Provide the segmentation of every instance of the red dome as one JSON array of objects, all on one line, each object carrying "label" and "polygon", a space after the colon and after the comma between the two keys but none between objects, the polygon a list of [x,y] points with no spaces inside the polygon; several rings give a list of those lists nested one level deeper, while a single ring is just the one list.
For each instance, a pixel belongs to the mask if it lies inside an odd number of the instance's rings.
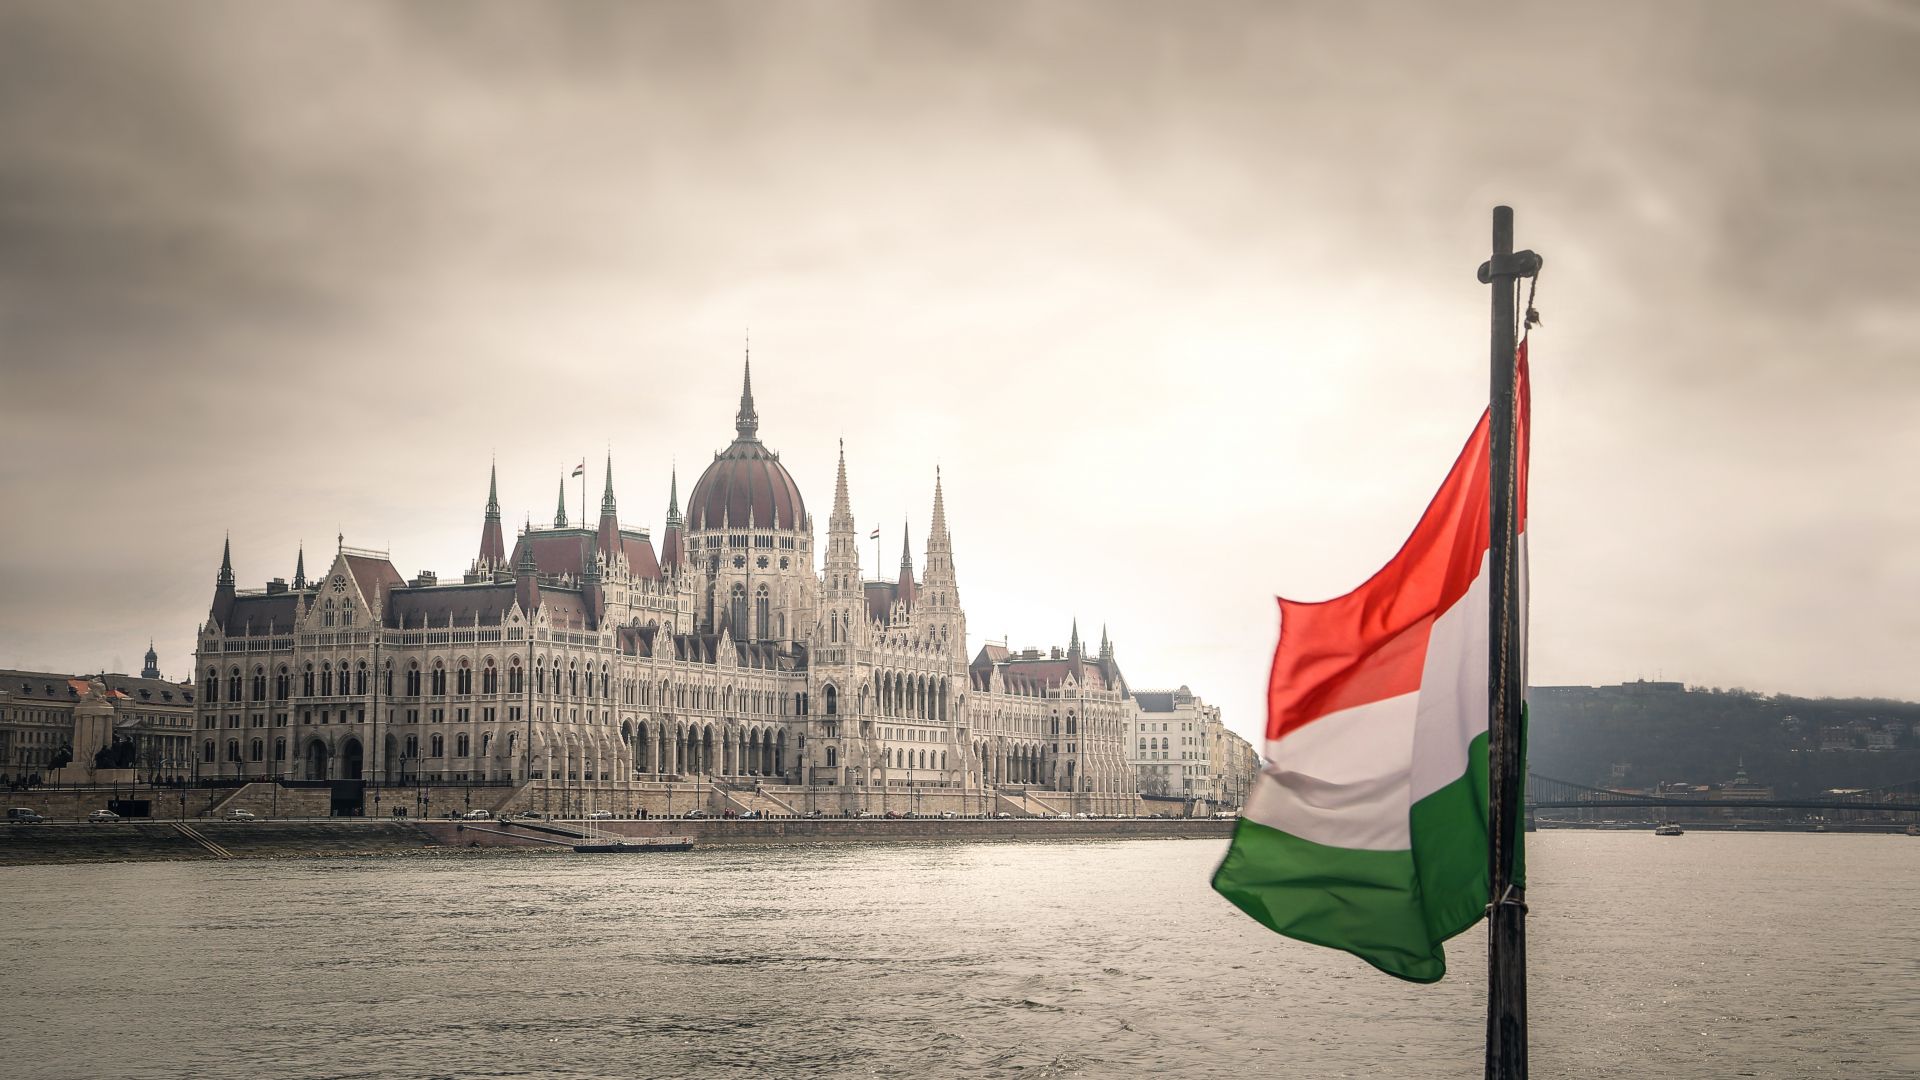
[{"label": "red dome", "polygon": [[804,524],[805,510],[799,488],[775,454],[760,443],[757,434],[757,415],[753,403],[749,363],[744,375],[740,407],[736,417],[736,439],[705,471],[693,489],[686,511],[686,527],[691,531],[718,530],[722,527],[797,530]]},{"label": "red dome", "polygon": [[714,460],[694,486],[686,508],[686,526],[691,531],[718,530],[725,525],[738,528],[770,529],[799,530],[807,512],[798,486],[776,456],[757,441],[738,440]]}]

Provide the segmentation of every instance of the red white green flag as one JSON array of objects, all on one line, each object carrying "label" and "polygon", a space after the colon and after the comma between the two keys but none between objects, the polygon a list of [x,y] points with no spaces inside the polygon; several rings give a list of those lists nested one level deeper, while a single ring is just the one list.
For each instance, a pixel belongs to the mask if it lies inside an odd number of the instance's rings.
[{"label": "red white green flag", "polygon": [[[1241,909],[1280,934],[1350,952],[1389,974],[1417,982],[1434,982],[1445,974],[1443,942],[1479,920],[1489,900],[1488,740],[1490,607],[1489,420],[1485,414],[1401,552],[1364,584],[1347,595],[1316,604],[1280,599],[1281,628],[1270,677],[1264,770],[1251,794],[1212,886]],[[1525,342],[1518,354],[1514,570],[1524,657],[1526,483],[1530,407]]]}]

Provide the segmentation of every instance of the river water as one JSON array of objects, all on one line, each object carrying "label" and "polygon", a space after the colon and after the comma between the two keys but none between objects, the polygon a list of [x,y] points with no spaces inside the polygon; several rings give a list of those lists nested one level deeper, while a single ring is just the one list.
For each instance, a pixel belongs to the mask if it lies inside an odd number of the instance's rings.
[{"label": "river water", "polygon": [[[8,911],[0,936],[11,1001],[0,1035],[0,1076],[46,1079],[113,1077],[1127,1077],[1478,1077],[1484,938],[1473,930],[1450,947],[1451,975],[1435,986],[1403,985],[1342,954],[1279,939],[1225,904],[1206,885],[1225,842],[1204,839],[1099,842],[933,843],[713,849],[663,857],[491,856],[27,867],[0,870]],[[1920,840],[1899,836],[1695,833],[1667,840],[1646,833],[1544,832],[1530,836],[1533,1074],[1542,1077],[1920,1077]]]}]

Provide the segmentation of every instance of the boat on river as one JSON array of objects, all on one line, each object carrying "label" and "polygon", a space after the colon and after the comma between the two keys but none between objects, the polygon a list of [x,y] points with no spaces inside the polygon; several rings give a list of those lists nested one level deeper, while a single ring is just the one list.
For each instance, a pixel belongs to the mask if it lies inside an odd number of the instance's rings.
[{"label": "boat on river", "polygon": [[1655,836],[1677,836],[1684,835],[1684,830],[1676,824],[1671,822],[1666,822],[1657,826],[1653,831]]}]

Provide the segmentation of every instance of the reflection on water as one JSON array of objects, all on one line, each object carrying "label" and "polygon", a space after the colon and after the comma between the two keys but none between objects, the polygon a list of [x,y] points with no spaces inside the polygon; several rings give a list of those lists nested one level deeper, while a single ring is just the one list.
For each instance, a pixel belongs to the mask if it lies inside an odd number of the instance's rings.
[{"label": "reflection on water", "polygon": [[[1223,841],[1145,841],[734,848],[655,857],[490,857],[29,867],[0,870],[10,911],[0,939],[15,991],[0,1074],[24,1077],[396,1077],[1129,1076],[1478,1077],[1482,938],[1470,932],[1450,950],[1454,974],[1431,988],[1400,984],[1347,957],[1276,938],[1219,900],[1205,885]],[[1641,834],[1544,832],[1530,836],[1533,1059],[1537,1077],[1920,1076],[1920,841],[1902,837],[1699,833],[1674,842]]]}]

